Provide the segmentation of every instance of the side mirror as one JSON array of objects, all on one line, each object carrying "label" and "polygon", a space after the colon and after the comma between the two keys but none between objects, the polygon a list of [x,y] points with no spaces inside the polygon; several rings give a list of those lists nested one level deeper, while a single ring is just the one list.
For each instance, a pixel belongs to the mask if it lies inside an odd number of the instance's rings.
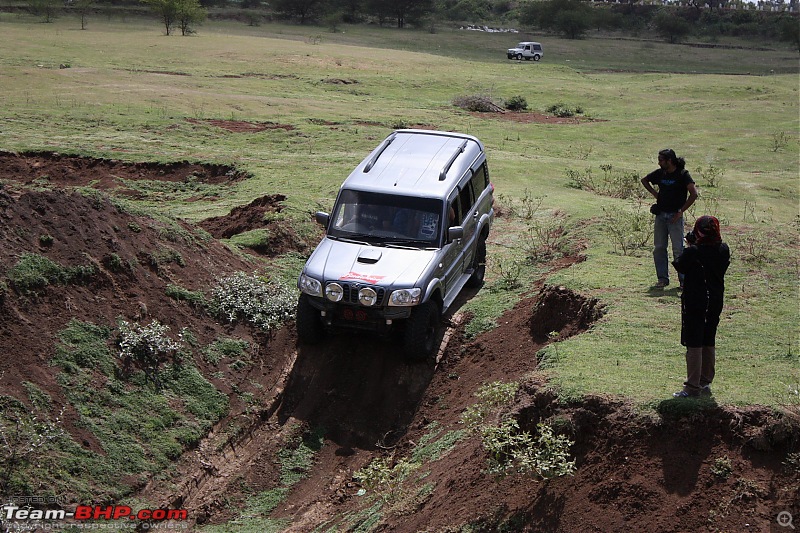
[{"label": "side mirror", "polygon": [[324,212],[319,211],[315,213],[315,218],[316,222],[323,226],[326,230],[329,222],[330,216],[329,214]]},{"label": "side mirror", "polygon": [[453,226],[448,228],[447,233],[448,236],[447,241],[448,243],[463,238],[464,234],[464,230],[462,226]]}]

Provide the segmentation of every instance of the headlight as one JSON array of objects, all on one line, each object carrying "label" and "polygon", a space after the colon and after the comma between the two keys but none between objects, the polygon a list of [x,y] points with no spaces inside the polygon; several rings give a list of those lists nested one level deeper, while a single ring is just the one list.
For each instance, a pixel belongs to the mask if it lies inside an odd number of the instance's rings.
[{"label": "headlight", "polygon": [[325,291],[325,295],[327,299],[334,302],[338,302],[342,300],[343,294],[343,290],[342,286],[337,283],[331,283],[326,286]]},{"label": "headlight", "polygon": [[322,290],[321,283],[317,280],[304,274],[301,274],[299,279],[298,286],[302,292],[313,296],[322,297]]},{"label": "headlight", "polygon": [[360,289],[358,295],[359,301],[362,305],[367,306],[374,306],[377,302],[377,295],[376,291],[368,287]]},{"label": "headlight", "polygon": [[389,303],[390,306],[410,306],[419,304],[421,295],[421,288],[413,288],[411,289],[404,289],[393,291],[390,298]]}]

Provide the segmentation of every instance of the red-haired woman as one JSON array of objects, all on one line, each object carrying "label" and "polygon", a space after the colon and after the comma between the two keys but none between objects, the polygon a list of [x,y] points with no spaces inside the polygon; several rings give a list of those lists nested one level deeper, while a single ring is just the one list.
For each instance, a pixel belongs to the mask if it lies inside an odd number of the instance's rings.
[{"label": "red-haired woman", "polygon": [[674,397],[689,397],[712,394],[710,386],[715,374],[715,338],[723,306],[724,284],[724,277],[730,262],[730,249],[721,239],[719,220],[714,217],[706,215],[698,218],[692,231],[686,235],[687,246],[682,253],[673,263],[677,271],[684,275],[684,289],[681,297],[682,315],[681,344],[686,347],[687,378],[681,391],[674,393]]}]

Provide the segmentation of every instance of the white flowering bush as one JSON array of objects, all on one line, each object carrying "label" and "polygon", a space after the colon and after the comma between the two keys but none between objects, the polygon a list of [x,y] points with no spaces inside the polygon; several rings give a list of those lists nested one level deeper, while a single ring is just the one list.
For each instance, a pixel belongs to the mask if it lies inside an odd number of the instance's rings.
[{"label": "white flowering bush", "polygon": [[211,311],[229,322],[243,320],[267,331],[272,329],[295,316],[297,296],[295,289],[279,283],[268,281],[256,275],[238,272],[231,276],[221,279],[212,291]]},{"label": "white flowering bush", "polygon": [[149,325],[132,324],[124,320],[119,320],[118,324],[119,334],[118,340],[119,356],[127,367],[135,365],[142,369],[147,377],[159,388],[158,370],[162,363],[170,359],[174,361],[178,359],[183,345],[182,335],[177,342],[166,335],[170,328],[154,319]]},{"label": "white flowering bush", "polygon": [[30,469],[41,469],[57,444],[58,439],[68,435],[62,427],[64,408],[61,409],[55,420],[51,420],[47,412],[35,406],[32,410],[14,398],[7,396],[0,396],[0,493],[8,494],[32,489],[28,484],[31,477]]}]

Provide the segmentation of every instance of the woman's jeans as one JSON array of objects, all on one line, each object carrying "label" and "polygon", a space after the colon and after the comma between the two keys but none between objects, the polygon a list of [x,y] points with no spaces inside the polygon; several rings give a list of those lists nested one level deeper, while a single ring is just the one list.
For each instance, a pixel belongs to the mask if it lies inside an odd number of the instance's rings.
[{"label": "woman's jeans", "polygon": [[[682,215],[676,223],[669,222],[676,213],[661,213],[655,217],[654,228],[654,247],[653,254],[656,272],[658,280],[664,282],[669,282],[669,262],[667,249],[668,239],[671,241],[672,246],[673,260],[678,258],[682,254],[684,246],[684,220]],[[679,281],[683,283],[683,275],[679,273]]]}]

